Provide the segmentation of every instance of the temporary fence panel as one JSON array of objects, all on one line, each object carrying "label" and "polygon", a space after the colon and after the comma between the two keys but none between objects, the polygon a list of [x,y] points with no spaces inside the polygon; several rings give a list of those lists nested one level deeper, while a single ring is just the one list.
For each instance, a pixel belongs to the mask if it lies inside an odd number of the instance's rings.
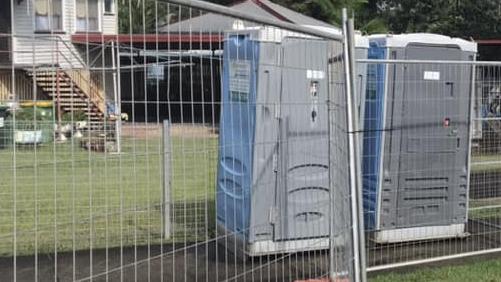
[{"label": "temporary fence panel", "polygon": [[[359,277],[353,231],[353,159],[349,109],[352,105],[347,89],[346,62],[342,33],[258,16],[201,1],[169,0],[127,0],[97,9],[95,1],[83,0],[74,5],[65,1],[52,1],[52,5],[27,5],[27,1],[10,1],[2,7],[13,12],[10,33],[0,34],[10,46],[0,49],[0,180],[0,269],[7,281],[269,281],[273,280],[296,281],[333,278],[337,281],[358,281]],[[111,35],[110,12],[119,12],[116,24],[120,31]],[[48,34],[37,33],[41,26],[49,27]],[[96,26],[98,18],[107,19]]]}]

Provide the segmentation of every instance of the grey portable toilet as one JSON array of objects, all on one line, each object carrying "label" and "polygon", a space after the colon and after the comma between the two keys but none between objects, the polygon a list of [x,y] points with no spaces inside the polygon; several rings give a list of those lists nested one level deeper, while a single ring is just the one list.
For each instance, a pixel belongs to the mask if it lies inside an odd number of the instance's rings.
[{"label": "grey portable toilet", "polygon": [[[381,243],[464,236],[467,219],[468,180],[469,168],[470,98],[473,88],[472,66],[453,64],[423,64],[376,63],[368,65],[368,83],[366,92],[362,165],[365,221],[366,230],[374,232],[374,240]],[[373,35],[369,37],[370,45],[368,59],[474,61],[477,50],[476,43],[434,34],[404,34],[400,35]]]},{"label": "grey portable toilet", "polygon": [[[223,77],[217,184],[217,219],[218,233],[227,235],[224,242],[230,249],[236,246],[235,252],[243,252],[248,256],[315,250],[328,248],[330,195],[329,184],[328,131],[328,118],[327,111],[329,58],[341,54],[341,43],[316,38],[275,28],[258,27],[226,32],[223,56]],[[340,54],[331,54],[336,49]],[[336,73],[344,72],[339,68]]]}]

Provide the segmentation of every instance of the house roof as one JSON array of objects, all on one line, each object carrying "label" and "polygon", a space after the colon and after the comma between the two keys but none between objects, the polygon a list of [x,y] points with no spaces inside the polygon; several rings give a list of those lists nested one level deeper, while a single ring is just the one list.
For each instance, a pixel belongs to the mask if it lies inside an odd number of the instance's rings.
[{"label": "house roof", "polygon": [[[277,20],[308,26],[318,26],[332,28],[338,28],[334,26],[296,12],[267,0],[245,0],[231,6],[232,9],[243,12],[266,18],[270,18],[271,17]],[[211,13],[206,14],[188,19],[172,24],[165,25],[159,28],[159,32],[163,32],[165,33],[172,32],[185,33],[189,32],[194,33],[221,33],[228,30],[231,30],[234,24],[237,19],[222,15]],[[253,26],[258,25],[255,23],[243,22],[245,26]]]},{"label": "house roof", "polygon": [[[88,33],[72,34],[72,41],[75,43],[101,43],[111,41],[117,41],[121,43],[138,43],[145,42],[156,43],[168,42],[172,43],[177,42],[183,43],[200,42],[206,43],[213,42],[221,42],[223,38],[222,33],[232,29],[236,19],[226,16],[209,13],[189,19],[159,27],[159,34],[131,34],[107,35]],[[278,20],[305,26],[314,27],[325,28],[331,31],[340,28],[304,15],[274,3],[268,0],[244,0],[231,6],[231,8],[240,11],[262,17],[271,18]],[[256,26],[256,23],[244,22],[244,26]]]}]

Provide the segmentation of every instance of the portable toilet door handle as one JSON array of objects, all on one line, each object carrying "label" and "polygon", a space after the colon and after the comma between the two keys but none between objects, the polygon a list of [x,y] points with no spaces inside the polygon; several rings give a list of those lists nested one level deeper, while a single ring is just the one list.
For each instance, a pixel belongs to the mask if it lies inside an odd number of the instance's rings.
[{"label": "portable toilet door handle", "polygon": [[444,83],[448,86],[450,86],[449,91],[450,97],[454,97],[454,82],[450,82],[451,81]]},{"label": "portable toilet door handle", "polygon": [[311,113],[311,118],[313,123],[315,123],[317,115],[316,109],[314,108]]},{"label": "portable toilet door handle", "polygon": [[318,115],[318,105],[319,99],[318,95],[319,89],[319,81],[313,80],[311,80],[310,83],[309,88],[311,103],[311,111],[310,116],[311,120],[311,125],[313,128],[316,124]]}]

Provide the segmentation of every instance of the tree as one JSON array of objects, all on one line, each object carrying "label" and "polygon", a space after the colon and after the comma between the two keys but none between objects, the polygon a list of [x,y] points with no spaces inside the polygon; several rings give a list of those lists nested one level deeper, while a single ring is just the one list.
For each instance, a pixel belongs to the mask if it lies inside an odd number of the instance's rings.
[{"label": "tree", "polygon": [[387,31],[386,24],[383,19],[377,15],[376,1],[368,0],[308,0],[301,3],[300,5],[292,6],[292,8],[299,12],[303,13],[315,18],[332,24],[340,27],[342,23],[342,9],[347,7],[349,15],[355,15],[355,27],[366,33],[378,33]]},{"label": "tree", "polygon": [[480,38],[501,38],[501,0],[484,0],[480,1],[472,0],[456,0],[457,4],[456,8],[453,14],[450,18],[449,25],[445,26],[447,29],[441,31],[453,36],[472,37],[477,39]]},{"label": "tree", "polygon": [[[161,26],[169,22],[177,22],[180,18],[184,19],[190,16],[190,9],[183,7],[179,9],[180,5],[168,4],[167,2],[154,0],[118,0],[118,11],[119,33],[155,33],[157,25]],[[222,5],[229,5],[237,0],[208,0],[211,2]],[[194,17],[199,14],[200,10],[191,9],[192,17]]]},{"label": "tree", "polygon": [[[347,7],[350,14],[354,14],[356,28],[366,33],[387,33],[431,32],[466,38],[501,38],[501,0],[363,0],[308,0],[304,1],[290,0],[271,0],[274,2],[309,16],[340,26],[341,22],[341,9]],[[162,25],[168,22],[175,22],[189,16],[189,9],[183,8],[180,13],[176,5],[168,5],[164,2],[152,0],[119,0],[119,28],[121,33],[154,33],[157,25]],[[224,5],[228,5],[239,0],[208,0],[211,2]],[[192,9],[193,14],[200,12]]]},{"label": "tree", "polygon": [[172,11],[168,7],[166,4],[153,0],[118,0],[118,17],[119,33],[154,33],[158,24],[159,26],[169,21],[173,15]]},{"label": "tree", "polygon": [[394,33],[417,32],[431,31],[437,29],[442,25],[446,23],[445,19],[447,18],[450,13],[450,8],[449,4],[449,0],[380,0],[378,6],[380,14],[387,21],[389,30]]},{"label": "tree", "polygon": [[471,37],[476,38],[480,38],[497,37],[501,36],[501,0],[484,0],[480,1],[474,0],[378,0],[376,5],[377,9],[376,14],[384,19],[388,24],[389,30],[394,33],[425,32],[439,33],[454,36],[467,38]]}]

